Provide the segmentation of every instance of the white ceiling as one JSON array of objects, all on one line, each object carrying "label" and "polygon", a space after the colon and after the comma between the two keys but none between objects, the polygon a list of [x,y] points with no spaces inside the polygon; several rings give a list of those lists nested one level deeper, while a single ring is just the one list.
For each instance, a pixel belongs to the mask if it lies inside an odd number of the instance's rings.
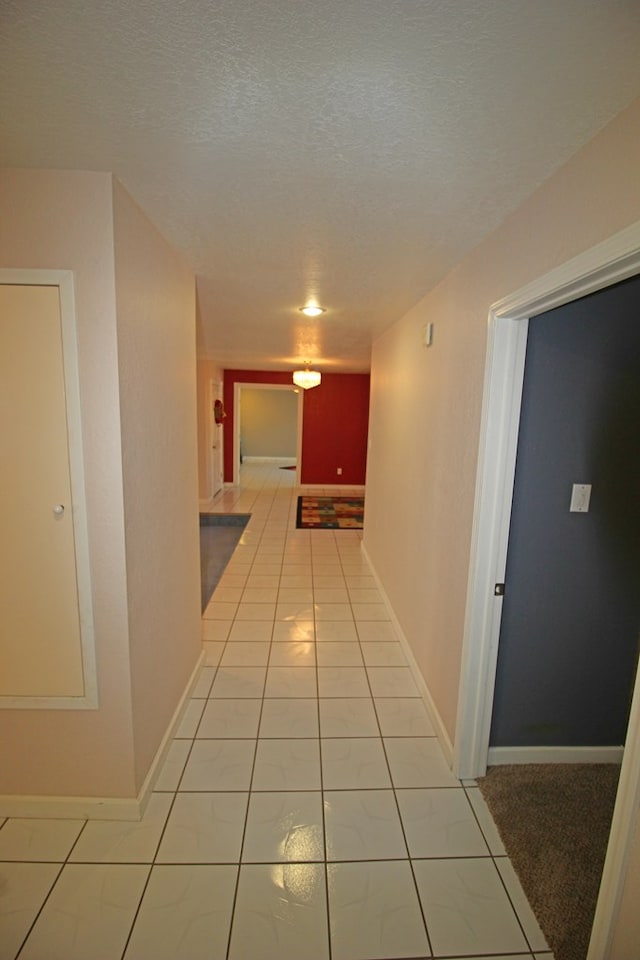
[{"label": "white ceiling", "polygon": [[[372,336],[397,319],[540,184],[640,92],[640,1],[630,0],[0,0],[0,165],[112,170],[174,246],[183,252],[198,276],[202,346],[225,366],[283,369],[309,358],[325,370],[367,370]],[[297,308],[314,295],[328,310],[318,322],[304,319]]]}]

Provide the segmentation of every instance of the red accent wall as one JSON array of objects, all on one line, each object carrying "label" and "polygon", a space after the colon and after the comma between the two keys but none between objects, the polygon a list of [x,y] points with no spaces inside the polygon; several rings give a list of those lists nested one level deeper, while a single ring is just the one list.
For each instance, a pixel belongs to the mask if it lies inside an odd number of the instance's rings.
[{"label": "red accent wall", "polygon": [[[365,483],[368,428],[370,374],[323,374],[321,385],[304,393],[303,412],[301,484],[337,484],[360,485]],[[234,394],[235,383],[274,383],[291,384],[291,372],[224,370],[224,401],[226,416],[224,423],[224,477],[226,482],[233,482]],[[342,467],[342,476],[336,473],[338,467]]]},{"label": "red accent wall", "polygon": [[[365,484],[368,430],[370,374],[323,374],[321,385],[306,392],[304,399],[301,484]],[[337,476],[337,467],[342,467],[342,476]]]}]

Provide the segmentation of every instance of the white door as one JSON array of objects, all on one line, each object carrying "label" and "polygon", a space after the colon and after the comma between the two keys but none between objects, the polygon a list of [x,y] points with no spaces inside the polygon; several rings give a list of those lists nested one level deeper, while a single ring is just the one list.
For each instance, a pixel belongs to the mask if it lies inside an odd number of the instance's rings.
[{"label": "white door", "polygon": [[82,697],[85,693],[76,571],[59,288],[55,286],[0,285],[0,473],[3,479],[0,511],[0,697]]},{"label": "white door", "polygon": [[209,412],[211,456],[211,479],[210,488],[212,498],[223,488],[223,425],[215,423],[214,406],[217,401],[223,402],[223,386],[219,381],[210,380],[210,397]]}]

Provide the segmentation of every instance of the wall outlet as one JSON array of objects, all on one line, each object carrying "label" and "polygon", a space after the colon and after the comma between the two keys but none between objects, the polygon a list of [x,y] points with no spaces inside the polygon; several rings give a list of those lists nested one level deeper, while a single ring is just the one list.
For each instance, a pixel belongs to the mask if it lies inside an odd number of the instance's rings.
[{"label": "wall outlet", "polygon": [[338,467],[337,470],[337,475],[342,475],[342,467]]}]

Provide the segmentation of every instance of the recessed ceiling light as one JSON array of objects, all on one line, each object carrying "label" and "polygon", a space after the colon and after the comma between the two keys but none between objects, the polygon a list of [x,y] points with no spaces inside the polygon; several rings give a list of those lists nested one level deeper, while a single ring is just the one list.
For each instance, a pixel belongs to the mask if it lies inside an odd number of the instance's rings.
[{"label": "recessed ceiling light", "polygon": [[325,308],[320,307],[314,304],[310,304],[302,308],[299,308],[300,312],[301,312],[307,316],[313,318],[318,316],[325,312]]}]

